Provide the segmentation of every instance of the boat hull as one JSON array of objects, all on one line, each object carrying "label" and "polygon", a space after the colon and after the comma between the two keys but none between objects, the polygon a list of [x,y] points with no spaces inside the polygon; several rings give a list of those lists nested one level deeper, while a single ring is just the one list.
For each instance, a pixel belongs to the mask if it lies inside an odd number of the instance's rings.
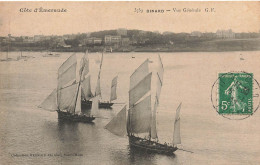
[{"label": "boat hull", "polygon": [[61,120],[65,120],[75,122],[81,122],[90,123],[96,118],[92,116],[80,115],[76,114],[72,114],[68,112],[59,111],[59,110],[57,111],[58,115],[58,119]]},{"label": "boat hull", "polygon": [[133,136],[129,136],[129,141],[130,147],[135,148],[141,150],[143,150],[148,153],[156,153],[168,155],[172,155],[174,151],[176,151],[178,149],[177,147],[169,146],[165,144],[161,144],[156,142],[150,141],[146,139],[141,138]]},{"label": "boat hull", "polygon": [[84,109],[90,109],[92,106],[92,101],[88,101],[90,100],[86,101],[82,100],[81,103],[81,107]]},{"label": "boat hull", "polygon": [[61,55],[43,55],[43,57],[59,57]]},{"label": "boat hull", "polygon": [[[108,102],[99,102],[99,108],[111,109],[111,108],[114,103]],[[88,101],[90,100],[86,101],[82,100],[81,103],[82,108],[86,109],[90,109],[92,106],[92,101]]]},{"label": "boat hull", "polygon": [[99,108],[103,108],[110,109],[114,103],[108,102],[99,102]]}]

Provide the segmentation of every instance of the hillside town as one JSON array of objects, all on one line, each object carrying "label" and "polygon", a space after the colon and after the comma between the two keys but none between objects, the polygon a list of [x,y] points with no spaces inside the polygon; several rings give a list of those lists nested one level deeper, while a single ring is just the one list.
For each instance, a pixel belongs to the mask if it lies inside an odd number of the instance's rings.
[{"label": "hillside town", "polygon": [[74,51],[76,52],[83,51],[87,49],[93,52],[103,51],[112,52],[123,52],[138,51],[142,52],[157,51],[167,52],[180,51],[212,51],[255,50],[259,50],[260,35],[260,31],[257,33],[237,33],[232,31],[232,29],[224,30],[218,30],[215,32],[206,32],[194,31],[190,33],[176,33],[167,31],[162,33],[157,31],[129,30],[122,28],[114,30],[108,30],[89,33],[68,34],[57,36],[59,35],[53,35],[15,36],[8,34],[8,36],[0,36],[1,51],[15,51],[19,50],[28,51],[66,51],[70,52]]}]

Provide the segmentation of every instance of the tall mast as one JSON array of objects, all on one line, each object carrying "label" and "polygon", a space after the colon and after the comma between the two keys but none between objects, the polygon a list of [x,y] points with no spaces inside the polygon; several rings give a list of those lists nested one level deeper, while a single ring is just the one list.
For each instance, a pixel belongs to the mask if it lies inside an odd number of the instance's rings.
[{"label": "tall mast", "polygon": [[[80,88],[82,76],[82,73],[84,69],[85,65],[84,66],[83,64],[82,69],[80,69],[79,73],[80,77],[79,81],[78,86],[76,97],[75,105],[74,109],[74,113],[75,113],[77,101],[79,93],[79,90],[82,90]],[[81,101],[81,100],[80,99],[80,101]]]},{"label": "tall mast", "polygon": [[103,51],[102,54],[100,66],[100,69],[98,75],[97,84],[95,92],[95,96],[101,95],[100,96],[102,99],[100,84],[100,78],[102,65],[103,59]]}]

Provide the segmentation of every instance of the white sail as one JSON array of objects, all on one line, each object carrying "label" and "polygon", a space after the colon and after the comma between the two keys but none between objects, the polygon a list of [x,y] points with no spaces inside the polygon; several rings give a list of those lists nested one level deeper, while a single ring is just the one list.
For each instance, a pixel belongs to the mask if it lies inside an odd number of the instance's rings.
[{"label": "white sail", "polygon": [[173,142],[173,145],[181,144],[180,129],[180,118],[179,114],[180,116],[181,102],[176,111],[176,113],[174,125]]},{"label": "white sail", "polygon": [[164,72],[163,65],[159,54],[158,57],[158,67],[156,76],[157,80],[156,89],[155,101],[153,110],[152,114],[151,127],[151,138],[155,139],[159,137],[157,135],[156,122],[156,113],[157,107],[159,103],[159,100],[162,86],[163,80],[163,74]]},{"label": "white sail", "polygon": [[58,110],[57,101],[57,89],[54,89],[50,95],[39,105],[39,107],[47,110],[53,111]]},{"label": "white sail", "polygon": [[75,107],[76,97],[78,85],[76,84],[74,84],[72,85],[61,89],[57,92],[59,93],[57,101],[58,101],[58,106],[59,110],[63,111],[65,110],[71,113],[74,113]]},{"label": "white sail", "polygon": [[[60,67],[58,70],[58,91],[61,87],[62,88],[68,85],[71,85],[70,81],[71,82],[74,82],[72,81],[76,80],[76,70],[77,62],[76,55],[71,55]],[[68,84],[69,82],[70,84]]]},{"label": "white sail", "polygon": [[135,71],[130,77],[130,90],[136,86],[141,80],[143,80],[144,77],[147,76],[148,72],[149,74],[149,70],[148,65],[149,61],[148,59],[142,63]]},{"label": "white sail", "polygon": [[114,77],[116,78],[113,78],[111,85],[111,90],[110,101],[116,100],[117,98],[116,90],[117,86],[117,80],[118,76]]},{"label": "white sail", "polygon": [[99,102],[98,104],[99,100],[99,98],[98,97],[94,97],[92,100],[92,103],[91,114],[95,116],[98,114],[98,108],[99,110],[98,106]]},{"label": "white sail", "polygon": [[130,108],[130,123],[129,127],[130,133],[149,133],[151,128],[150,129],[151,111],[151,95],[148,96],[140,102],[135,105],[134,106]]},{"label": "white sail", "polygon": [[77,97],[75,111],[74,113],[76,114],[80,114],[81,112],[81,93],[82,89],[81,91],[81,86],[79,82],[78,86],[79,84]]},{"label": "white sail", "polygon": [[83,81],[85,79],[89,72],[89,62],[87,54],[85,54],[82,59],[81,62],[81,66],[80,75],[82,75],[81,80]]},{"label": "white sail", "polygon": [[156,111],[158,104],[156,99],[155,102],[152,115],[151,124],[151,138],[154,139],[158,138],[157,134],[156,123]]},{"label": "white sail", "polygon": [[72,55],[62,64],[58,70],[58,78],[57,97],[58,109],[61,110],[66,110],[74,114],[76,97],[77,89],[78,85],[74,83],[76,80],[76,71],[77,61],[75,53],[74,55]]},{"label": "white sail", "polygon": [[158,56],[159,60],[157,61],[159,61],[157,73],[157,83],[156,94],[156,98],[159,104],[160,92],[161,94],[161,88],[163,84],[163,76],[164,70],[162,62],[160,56]]},{"label": "white sail", "polygon": [[61,88],[72,84],[72,82],[76,80],[76,65],[78,64],[74,63],[71,67],[66,70],[66,71],[59,75],[58,80],[58,87]]},{"label": "white sail", "polygon": [[100,81],[100,76],[97,81],[96,89],[95,92],[95,96],[99,96],[99,94],[101,98],[101,94]]},{"label": "white sail", "polygon": [[82,96],[85,100],[90,100],[93,96],[92,92],[91,91],[91,82],[90,75],[87,77],[81,82]]},{"label": "white sail", "polygon": [[99,94],[101,98],[102,97],[101,92],[100,83],[100,79],[101,71],[103,60],[103,52],[102,54],[100,66],[100,69],[98,75],[97,83],[95,92],[95,96],[99,96]]},{"label": "white sail", "polygon": [[158,55],[159,60],[157,61],[159,61],[158,68],[158,76],[162,83],[163,81],[163,76],[164,70],[162,62],[160,55]]},{"label": "white sail", "polygon": [[112,133],[119,136],[123,136],[126,135],[126,104],[121,111],[104,127]]},{"label": "white sail", "polygon": [[140,99],[150,90],[151,90],[151,79],[152,73],[149,74],[145,77],[134,87],[129,91],[129,108],[135,104]]}]

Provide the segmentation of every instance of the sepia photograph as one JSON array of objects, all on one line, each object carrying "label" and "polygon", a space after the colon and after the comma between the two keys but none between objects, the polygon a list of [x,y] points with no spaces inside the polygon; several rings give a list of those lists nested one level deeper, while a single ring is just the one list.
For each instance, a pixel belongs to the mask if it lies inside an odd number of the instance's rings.
[{"label": "sepia photograph", "polygon": [[260,165],[260,95],[260,3],[256,1],[210,1],[206,2],[182,1],[62,1],[0,1],[0,165],[150,165],[248,165]]}]

